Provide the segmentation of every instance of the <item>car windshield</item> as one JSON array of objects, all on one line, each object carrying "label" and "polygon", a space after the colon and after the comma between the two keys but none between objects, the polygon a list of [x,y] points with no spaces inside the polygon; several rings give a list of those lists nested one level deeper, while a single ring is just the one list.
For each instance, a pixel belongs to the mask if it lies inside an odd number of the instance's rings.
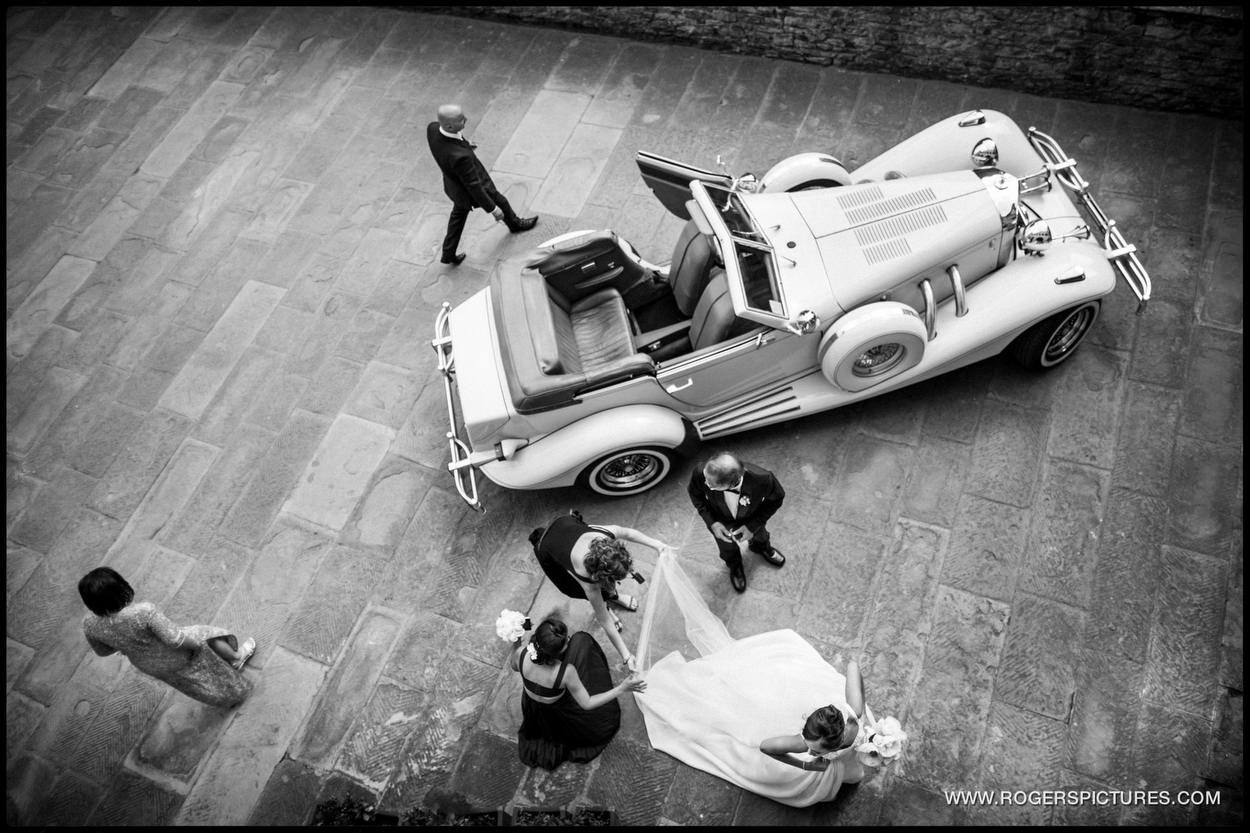
[{"label": "car windshield", "polygon": [[753,309],[773,315],[786,316],[771,248],[767,243],[766,238],[756,227],[739,194],[711,184],[706,184],[706,188],[730,234],[734,245],[734,255],[738,265],[747,306]]}]

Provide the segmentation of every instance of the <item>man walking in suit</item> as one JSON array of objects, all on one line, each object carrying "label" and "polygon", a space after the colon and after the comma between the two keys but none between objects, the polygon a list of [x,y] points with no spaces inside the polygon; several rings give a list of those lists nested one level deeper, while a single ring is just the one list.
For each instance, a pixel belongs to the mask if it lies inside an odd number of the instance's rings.
[{"label": "man walking in suit", "polygon": [[729,566],[733,588],[740,593],[746,590],[746,578],[742,561],[743,548],[756,552],[772,566],[782,567],[786,557],[771,545],[766,523],[782,505],[786,493],[777,479],[770,471],[740,461],[732,454],[722,453],[714,456],[693,471],[688,488],[689,495],[698,513],[715,538],[721,559]]},{"label": "man walking in suit", "polygon": [[498,192],[486,169],[473,152],[476,146],[463,137],[462,132],[468,121],[459,105],[448,104],[438,107],[437,121],[427,125],[427,138],[432,154],[443,174],[444,191],[453,203],[445,239],[442,248],[441,263],[457,265],[465,259],[465,254],[456,252],[469,213],[474,208],[481,208],[494,216],[497,221],[504,221],[512,233],[527,231],[536,225],[538,217],[521,218],[517,215],[505,197]]}]

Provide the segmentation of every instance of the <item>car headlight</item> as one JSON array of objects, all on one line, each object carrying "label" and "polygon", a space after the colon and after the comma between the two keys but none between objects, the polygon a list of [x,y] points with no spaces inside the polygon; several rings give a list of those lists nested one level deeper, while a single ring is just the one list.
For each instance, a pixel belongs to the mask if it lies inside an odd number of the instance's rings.
[{"label": "car headlight", "polygon": [[996,166],[999,158],[999,153],[996,144],[993,139],[986,137],[976,143],[971,153],[971,159],[974,168],[979,168],[992,167]]}]

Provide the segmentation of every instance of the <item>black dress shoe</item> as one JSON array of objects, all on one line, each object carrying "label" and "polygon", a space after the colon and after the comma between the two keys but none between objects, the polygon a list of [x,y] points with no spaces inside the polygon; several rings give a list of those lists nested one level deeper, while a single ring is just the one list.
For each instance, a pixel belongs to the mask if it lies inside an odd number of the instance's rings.
[{"label": "black dress shoe", "polygon": [[778,550],[774,547],[769,547],[768,551],[757,551],[757,553],[763,557],[766,562],[775,567],[780,567],[784,565],[786,561],[785,556]]},{"label": "black dress shoe", "polygon": [[466,257],[466,253],[458,253],[449,258],[445,257],[441,258],[441,263],[455,266],[464,261]]},{"label": "black dress shoe", "polygon": [[731,583],[734,589],[739,593],[743,593],[747,588],[745,572],[742,565],[740,564],[730,568],[731,578]]},{"label": "black dress shoe", "polygon": [[518,218],[517,223],[510,228],[511,233],[519,233],[530,230],[535,227],[538,221],[538,216],[524,218]]}]

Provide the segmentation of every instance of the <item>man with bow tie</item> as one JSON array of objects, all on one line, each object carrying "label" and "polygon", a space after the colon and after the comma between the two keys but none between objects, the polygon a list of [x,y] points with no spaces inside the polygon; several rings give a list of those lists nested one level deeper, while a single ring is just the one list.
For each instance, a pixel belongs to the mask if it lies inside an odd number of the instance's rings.
[{"label": "man with bow tie", "polygon": [[688,486],[688,492],[696,510],[715,538],[721,558],[730,569],[731,583],[739,594],[747,589],[742,560],[743,549],[748,549],[756,553],[772,566],[782,567],[786,557],[771,545],[766,523],[782,505],[786,493],[777,479],[770,471],[740,461],[733,454],[721,453],[709,459],[704,465],[695,467]]},{"label": "man with bow tie", "polygon": [[492,214],[496,220],[505,222],[512,234],[527,231],[536,225],[538,217],[521,218],[517,215],[507,200],[496,188],[484,165],[479,161],[474,152],[476,145],[469,142],[462,133],[468,119],[458,104],[444,104],[437,109],[437,121],[427,125],[427,138],[432,154],[443,174],[444,191],[453,203],[440,259],[443,264],[458,265],[467,255],[456,252],[468,215],[475,206]]}]

